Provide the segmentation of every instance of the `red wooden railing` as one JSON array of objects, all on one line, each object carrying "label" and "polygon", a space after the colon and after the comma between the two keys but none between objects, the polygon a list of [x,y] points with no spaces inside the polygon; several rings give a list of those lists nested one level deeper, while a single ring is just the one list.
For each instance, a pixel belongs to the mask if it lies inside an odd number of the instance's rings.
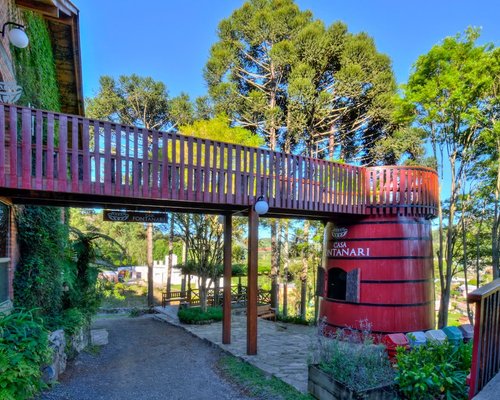
[{"label": "red wooden railing", "polygon": [[305,215],[317,213],[383,214],[396,213],[407,215],[434,215],[437,203],[437,177],[434,171],[425,168],[387,167],[366,168],[266,150],[129,126],[58,113],[0,104],[0,188],[25,191],[40,191],[71,195],[73,199],[83,196],[93,196],[94,204],[99,203],[100,195],[109,198],[130,198],[143,200],[142,204],[147,204],[147,200],[161,200],[166,207],[170,202],[198,204],[209,204],[237,210],[252,204],[262,194],[267,200],[272,211],[277,214],[295,210]]},{"label": "red wooden railing", "polygon": [[500,278],[468,294],[468,303],[475,303],[475,316],[472,363],[470,378],[469,399],[471,399],[484,388],[489,381],[500,371]]}]

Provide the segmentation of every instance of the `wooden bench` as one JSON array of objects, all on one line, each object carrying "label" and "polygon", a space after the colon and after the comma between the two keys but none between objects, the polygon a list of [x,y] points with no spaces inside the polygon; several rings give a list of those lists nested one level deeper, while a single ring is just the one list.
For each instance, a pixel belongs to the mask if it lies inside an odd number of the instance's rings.
[{"label": "wooden bench", "polygon": [[257,316],[264,319],[269,320],[276,321],[276,314],[275,309],[271,308],[271,306],[269,305],[258,305],[257,308]]},{"label": "wooden bench", "polygon": [[166,305],[171,305],[169,304],[173,301],[180,302],[186,301],[185,292],[179,291],[174,291],[170,293],[170,297],[167,297],[167,293],[166,292],[162,292],[162,307],[166,307]]}]

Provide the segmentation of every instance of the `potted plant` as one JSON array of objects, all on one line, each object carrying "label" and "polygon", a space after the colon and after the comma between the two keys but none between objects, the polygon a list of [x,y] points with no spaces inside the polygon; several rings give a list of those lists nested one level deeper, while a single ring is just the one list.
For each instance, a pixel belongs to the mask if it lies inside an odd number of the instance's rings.
[{"label": "potted plant", "polygon": [[314,397],[320,400],[330,400],[337,399],[346,400],[357,399],[392,400],[397,397],[393,388],[395,372],[390,363],[384,346],[374,344],[368,322],[363,322],[363,332],[348,330],[338,330],[334,332],[326,332],[324,324],[320,324],[309,369],[308,382],[308,391]]}]

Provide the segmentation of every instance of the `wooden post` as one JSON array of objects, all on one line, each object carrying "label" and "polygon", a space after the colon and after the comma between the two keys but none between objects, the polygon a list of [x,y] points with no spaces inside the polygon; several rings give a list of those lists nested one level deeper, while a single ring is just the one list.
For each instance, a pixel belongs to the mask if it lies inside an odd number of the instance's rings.
[{"label": "wooden post", "polygon": [[152,308],[154,305],[154,285],[153,278],[154,280],[153,267],[153,223],[147,223],[147,253],[148,275],[148,298],[147,296],[148,303],[148,307]]},{"label": "wooden post", "polygon": [[224,271],[223,316],[223,327],[222,344],[231,344],[231,287],[232,265],[232,217],[230,213],[224,216]]},{"label": "wooden post", "polygon": [[257,355],[257,293],[258,289],[257,280],[257,272],[258,234],[258,215],[253,208],[252,205],[249,210],[248,243],[248,276],[247,299],[247,355]]}]

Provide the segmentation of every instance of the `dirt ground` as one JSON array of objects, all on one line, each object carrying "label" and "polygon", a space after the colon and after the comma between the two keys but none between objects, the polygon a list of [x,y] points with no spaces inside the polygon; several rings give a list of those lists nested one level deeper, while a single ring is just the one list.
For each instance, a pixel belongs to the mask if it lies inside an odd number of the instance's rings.
[{"label": "dirt ground", "polygon": [[43,394],[39,399],[44,400],[95,400],[180,399],[248,399],[239,389],[219,376],[216,371],[215,364],[222,355],[220,351],[180,329],[154,320],[150,314],[136,318],[120,317],[96,320],[93,327],[107,329],[109,333],[109,344],[101,348],[100,352],[82,352],[74,361],[70,362],[65,373],[60,379],[60,383],[50,391]]}]

